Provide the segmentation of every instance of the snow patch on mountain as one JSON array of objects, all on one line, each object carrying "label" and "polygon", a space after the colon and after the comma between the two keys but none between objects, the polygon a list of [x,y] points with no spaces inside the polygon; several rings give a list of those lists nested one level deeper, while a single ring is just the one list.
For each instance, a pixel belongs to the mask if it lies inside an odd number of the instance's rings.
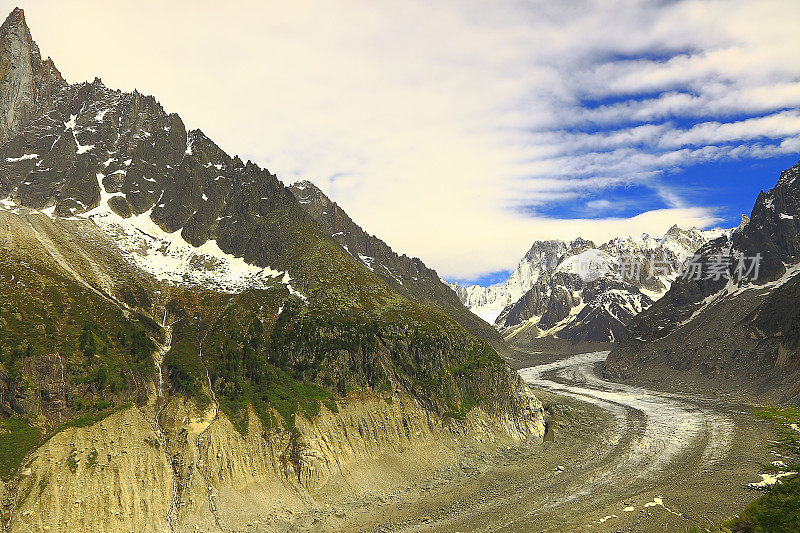
[{"label": "snow patch on mountain", "polygon": [[33,153],[31,154],[25,154],[21,156],[17,157],[7,157],[6,160],[8,162],[19,162],[25,160],[34,159],[38,159],[40,155]]},{"label": "snow patch on mountain", "polygon": [[125,219],[108,210],[93,210],[89,216],[94,222],[115,239],[120,249],[124,252],[141,268],[163,281],[215,289],[226,293],[238,293],[251,288],[265,289],[279,283],[285,284],[293,294],[306,298],[291,287],[290,278],[287,273],[266,267],[260,267],[247,263],[244,259],[224,252],[212,238],[198,247],[193,246],[182,237],[181,230],[169,233],[160,228],[151,218],[152,209],[141,214]]},{"label": "snow patch on mountain", "polygon": [[13,209],[17,207],[17,204],[9,197],[8,197],[1,200],[0,199],[0,204],[4,209],[9,210]]},{"label": "snow patch on mountain", "polygon": [[583,281],[588,282],[594,281],[611,273],[615,268],[616,262],[611,259],[607,254],[600,250],[596,249],[589,249],[567,258],[557,266],[557,270],[559,271],[578,275]]},{"label": "snow patch on mountain", "polygon": [[152,209],[126,219],[111,211],[107,201],[116,196],[125,196],[120,193],[109,193],[103,185],[103,175],[98,172],[97,177],[101,198],[99,206],[79,216],[91,220],[115,239],[118,246],[140,268],[154,275],[157,279],[172,283],[209,288],[228,293],[239,293],[250,288],[265,289],[280,283],[286,285],[290,293],[306,301],[306,297],[292,287],[290,275],[286,272],[250,264],[240,257],[224,252],[213,238],[198,247],[193,246],[182,237],[180,229],[169,234],[151,219]]}]

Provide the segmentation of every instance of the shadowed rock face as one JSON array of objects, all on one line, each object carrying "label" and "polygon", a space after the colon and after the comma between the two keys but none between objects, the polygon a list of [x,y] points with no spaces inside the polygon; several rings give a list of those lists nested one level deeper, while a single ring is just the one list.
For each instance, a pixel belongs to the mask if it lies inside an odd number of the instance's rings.
[{"label": "shadowed rock face", "polygon": [[[776,187],[759,194],[748,221],[746,217],[729,239],[721,238],[707,244],[698,251],[703,265],[707,265],[719,254],[761,255],[759,277],[753,282],[734,284],[725,279],[676,280],[665,296],[628,324],[626,341],[614,349],[605,364],[605,375],[622,378],[652,377],[662,369],[715,379],[720,387],[739,385],[754,394],[771,394],[796,401],[800,388],[800,361],[797,302],[798,278],[794,276],[800,250],[800,163],[782,172]],[[732,263],[728,273],[733,275],[735,267]]]},{"label": "shadowed rock face", "polygon": [[498,314],[506,307],[515,303],[538,281],[540,277],[556,267],[571,244],[558,240],[549,240],[545,241],[535,241],[529,250],[519,262],[514,271],[505,282],[487,287],[477,285],[463,286],[455,282],[451,286],[465,306],[480,314],[484,310],[488,311],[487,317],[493,324]]},{"label": "shadowed rock face", "polygon": [[776,186],[767,192],[761,191],[754,205],[749,222],[733,235],[732,242],[734,249],[748,256],[762,254],[759,279],[761,282],[776,280],[786,272],[786,265],[795,264],[800,256],[800,163],[782,172]]},{"label": "shadowed rock face", "polygon": [[[305,244],[298,238],[298,232],[319,237],[317,228],[275,176],[251,163],[246,163],[225,153],[199,130],[187,132],[179,115],[166,113],[153,97],[107,89],[98,78],[94,82],[67,86],[52,98],[51,108],[25,125],[18,134],[0,147],[0,196],[7,196],[20,205],[36,209],[54,208],[54,214],[61,216],[80,215],[98,207],[109,208],[123,217],[149,212],[154,222],[167,232],[179,231],[188,242],[198,247],[210,239],[216,239],[223,249],[258,265],[289,267]],[[108,206],[101,204],[101,188],[111,197]]]},{"label": "shadowed rock face", "polygon": [[66,84],[52,62],[49,58],[42,61],[38,47],[34,42],[26,24],[23,11],[17,7],[7,18],[0,28],[0,143],[7,140],[47,105],[51,96]]}]

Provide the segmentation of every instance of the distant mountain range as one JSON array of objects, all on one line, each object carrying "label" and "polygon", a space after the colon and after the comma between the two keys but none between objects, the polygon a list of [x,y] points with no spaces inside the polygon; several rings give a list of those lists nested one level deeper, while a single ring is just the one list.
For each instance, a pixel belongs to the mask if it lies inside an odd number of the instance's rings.
[{"label": "distant mountain range", "polygon": [[600,341],[613,342],[621,338],[627,322],[665,294],[677,276],[683,262],[705,243],[721,236],[730,234],[732,230],[716,229],[712,230],[684,229],[674,226],[663,237],[655,238],[645,234],[635,237],[618,237],[598,246],[589,240],[577,239],[568,243],[560,240],[536,241],[506,281],[489,287],[451,285],[465,306],[488,322],[492,323],[507,337],[522,335],[552,336],[573,341]]}]

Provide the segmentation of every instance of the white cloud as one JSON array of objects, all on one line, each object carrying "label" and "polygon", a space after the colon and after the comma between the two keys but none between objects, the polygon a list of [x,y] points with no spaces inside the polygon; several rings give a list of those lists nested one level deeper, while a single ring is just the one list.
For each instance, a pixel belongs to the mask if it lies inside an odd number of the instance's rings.
[{"label": "white cloud", "polygon": [[691,94],[683,92],[668,91],[656,97],[601,106],[581,112],[570,125],[577,123],[592,124],[599,124],[652,121],[672,116],[689,117],[728,116],[741,113],[750,114],[758,114],[778,109],[797,107],[800,103],[800,82],[789,82],[764,85],[737,87],[732,90],[728,84],[712,83],[705,85],[701,94]]},{"label": "white cloud", "polygon": [[786,111],[762,117],[748,119],[730,123],[708,122],[697,124],[687,131],[675,132],[661,138],[660,145],[667,147],[676,147],[690,145],[701,145],[761,138],[780,139],[800,133],[800,112],[794,111]]},{"label": "white cloud", "polygon": [[[108,86],[154,94],[170,112],[179,112],[190,127],[200,127],[226,150],[255,160],[289,182],[306,177],[316,182],[361,224],[401,252],[419,256],[445,276],[464,278],[511,267],[535,238],[586,236],[600,241],[633,227],[656,234],[676,223],[687,226],[713,224],[718,219],[713,206],[691,206],[661,178],[661,171],[701,161],[769,156],[798,150],[797,106],[800,101],[800,34],[796,30],[800,4],[794,1],[696,0],[670,2],[585,0],[577,3],[457,0],[256,2],[221,5],[209,2],[54,2],[34,0],[22,4],[35,39],[71,82],[101,76]],[[632,184],[653,188],[669,209],[647,212],[633,219],[555,220],[536,214],[538,208],[564,201],[591,202],[599,193],[613,200],[613,189]],[[615,98],[605,105],[585,106],[583,98]],[[675,117],[697,118],[694,127],[676,127]],[[602,127],[596,134],[567,131],[576,126],[589,131]]]},{"label": "white cloud", "polygon": [[603,211],[608,210],[614,207],[614,203],[606,199],[596,199],[598,200],[593,200],[586,202],[586,207],[592,210]]}]

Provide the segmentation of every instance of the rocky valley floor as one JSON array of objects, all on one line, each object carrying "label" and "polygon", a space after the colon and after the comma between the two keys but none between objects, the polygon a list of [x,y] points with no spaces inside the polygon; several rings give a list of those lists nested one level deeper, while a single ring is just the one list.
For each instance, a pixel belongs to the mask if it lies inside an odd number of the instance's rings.
[{"label": "rocky valley floor", "polygon": [[595,376],[595,365],[605,356],[604,352],[573,356],[533,354],[527,362],[536,368],[521,374],[538,389],[538,393],[550,414],[552,427],[543,445],[506,447],[499,452],[465,456],[457,469],[437,473],[402,492],[340,508],[296,529],[384,532],[389,531],[684,531],[693,526],[722,523],[733,517],[761,493],[747,485],[759,481],[763,466],[777,458],[771,453],[771,426],[754,416],[757,406],[704,397],[699,391],[678,393],[647,390],[603,381]]}]

